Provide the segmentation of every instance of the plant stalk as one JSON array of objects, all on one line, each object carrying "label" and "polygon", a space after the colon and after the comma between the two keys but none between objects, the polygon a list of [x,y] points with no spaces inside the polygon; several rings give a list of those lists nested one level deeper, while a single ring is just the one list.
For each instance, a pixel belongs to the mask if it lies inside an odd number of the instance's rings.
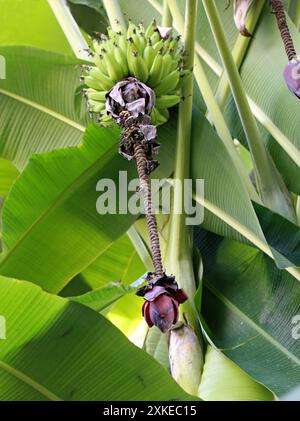
[{"label": "plant stalk", "polygon": [[164,0],[163,5],[162,25],[162,26],[167,27],[171,27],[173,23],[172,18],[172,17],[168,4],[168,0]]},{"label": "plant stalk", "polygon": [[116,25],[116,21],[118,21],[123,27],[127,26],[118,0],[101,0],[103,1],[103,5],[105,9],[108,16],[109,21],[112,28],[118,30],[118,26]]},{"label": "plant stalk", "polygon": [[[186,77],[182,89],[182,95],[184,98],[179,107],[179,116],[175,168],[174,177],[176,181],[174,184],[173,211],[171,217],[168,246],[166,256],[166,261],[170,271],[174,273],[179,284],[185,291],[190,299],[187,303],[183,304],[184,311],[186,312],[190,322],[194,327],[198,327],[197,318],[193,303],[193,299],[196,291],[196,284],[194,274],[192,259],[192,249],[191,232],[190,227],[185,224],[185,215],[183,211],[183,197],[181,188],[184,184],[184,180],[190,178],[190,155],[191,133],[192,108],[193,94],[193,73]],[[187,68],[193,68],[194,62],[197,7],[198,0],[186,0],[186,15],[184,35],[184,44],[188,55],[185,64]]]},{"label": "plant stalk", "polygon": [[271,0],[272,9],[273,9],[277,22],[277,23],[285,49],[286,53],[288,57],[289,61],[296,57],[296,53],[294,45],[289,29],[286,18],[284,7],[282,0]]},{"label": "plant stalk", "polygon": [[[246,37],[239,34],[236,42],[232,50],[232,55],[238,69],[239,69],[241,65],[247,51],[248,47],[250,43],[253,39],[252,37]],[[249,14],[247,20],[247,28],[252,35],[258,22],[258,21],[265,4],[264,0],[259,0],[254,2],[250,9]],[[230,87],[226,73],[227,72],[223,72],[218,85],[215,95],[217,101],[222,111],[226,101],[229,95]]]},{"label": "plant stalk", "polygon": [[[210,122],[213,123],[220,138],[223,142],[241,178],[244,182],[246,188],[251,199],[260,202],[259,197],[246,171],[242,161],[234,145],[231,134],[224,117],[216,100],[201,62],[197,54],[195,54],[194,61],[194,76],[208,110],[211,117]],[[169,5],[174,21],[180,33],[183,34],[184,30],[184,22],[182,17],[176,0],[168,0]],[[226,80],[228,84],[227,77]]]},{"label": "plant stalk", "polygon": [[221,57],[228,77],[231,88],[241,121],[246,135],[254,166],[258,190],[265,205],[294,222],[296,218],[295,213],[288,190],[284,184],[279,173],[270,157],[262,140],[255,120],[250,108],[239,73],[232,57],[215,3],[213,0],[203,0],[204,7]]}]

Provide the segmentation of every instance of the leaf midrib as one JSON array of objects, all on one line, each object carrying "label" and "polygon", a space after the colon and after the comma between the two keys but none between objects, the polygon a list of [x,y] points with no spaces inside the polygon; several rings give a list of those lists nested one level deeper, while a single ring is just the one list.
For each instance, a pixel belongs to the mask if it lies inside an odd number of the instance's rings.
[{"label": "leaf midrib", "polygon": [[[90,166],[82,173],[77,176],[66,188],[62,190],[60,194],[56,197],[51,205],[47,207],[45,211],[36,219],[34,221],[27,229],[11,249],[9,249],[7,253],[4,257],[0,264],[0,270],[6,262],[11,258],[15,250],[23,243],[34,228],[45,219],[54,210],[69,197],[73,194],[77,187],[81,186],[93,174],[97,171],[107,163],[114,152],[114,146],[111,146],[109,150],[102,155]],[[97,166],[101,160],[101,167]]]},{"label": "leaf midrib", "polygon": [[293,360],[300,367],[300,360],[286,348],[265,331],[256,323],[249,317],[244,313],[223,294],[215,287],[210,283],[204,280],[205,285],[211,293],[215,295],[217,299],[234,312],[250,326],[262,336],[269,342],[273,345],[289,359]]},{"label": "leaf midrib", "polygon": [[44,396],[49,400],[54,401],[63,401],[63,399],[59,397],[44,386],[31,378],[24,373],[5,362],[1,360],[0,361],[0,368],[1,368],[8,373],[29,386]]},{"label": "leaf midrib", "polygon": [[43,113],[45,113],[54,118],[84,133],[85,129],[86,128],[82,125],[61,114],[60,114],[53,110],[26,98],[5,90],[4,89],[0,89],[0,94],[2,94],[15,100],[33,108]]}]

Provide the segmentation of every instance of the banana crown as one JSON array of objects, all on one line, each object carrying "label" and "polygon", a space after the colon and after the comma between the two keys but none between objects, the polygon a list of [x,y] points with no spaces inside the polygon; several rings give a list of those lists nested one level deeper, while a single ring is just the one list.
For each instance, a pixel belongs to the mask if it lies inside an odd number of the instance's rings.
[{"label": "banana crown", "polygon": [[96,34],[97,38],[93,40],[93,49],[90,53],[96,66],[82,66],[84,73],[81,78],[87,88],[82,91],[87,100],[88,108],[91,115],[98,114],[98,121],[105,125],[112,123],[111,117],[106,113],[106,94],[117,82],[129,76],[133,76],[154,90],[156,97],[156,102],[151,114],[151,123],[157,125],[165,124],[169,117],[168,108],[172,107],[180,102],[180,84],[182,79],[189,71],[184,70],[183,59],[184,51],[180,43],[180,37],[173,37],[171,28],[157,26],[155,20],[146,28],[141,24],[135,25],[130,21],[127,30],[118,23],[116,31],[108,27],[108,35]]}]

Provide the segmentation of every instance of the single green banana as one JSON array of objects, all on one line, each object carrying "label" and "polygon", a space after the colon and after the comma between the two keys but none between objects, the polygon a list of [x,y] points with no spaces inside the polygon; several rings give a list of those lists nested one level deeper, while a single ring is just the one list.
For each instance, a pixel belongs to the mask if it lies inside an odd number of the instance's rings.
[{"label": "single green banana", "polygon": [[160,109],[163,108],[170,108],[176,105],[180,102],[180,96],[178,95],[162,95],[156,98],[156,104],[155,102],[156,107]]},{"label": "single green banana", "polygon": [[153,20],[146,29],[145,34],[146,39],[148,39],[153,35],[155,30],[157,29],[157,25],[155,20]]},{"label": "single green banana", "polygon": [[151,43],[152,41],[153,46],[161,40],[161,37],[158,31],[156,29],[155,31],[151,37],[150,36]]},{"label": "single green banana", "polygon": [[174,70],[174,71],[161,80],[160,83],[155,86],[155,92],[157,97],[166,94],[172,94],[172,93],[177,87],[179,82],[180,76],[180,71],[178,70]]},{"label": "single green banana", "polygon": [[168,53],[163,55],[162,72],[161,78],[163,78],[169,74],[171,72],[173,64],[173,60],[172,56]]},{"label": "single green banana", "polygon": [[156,54],[155,50],[154,50],[150,40],[149,40],[143,54],[143,57],[145,61],[145,63],[149,71],[151,70],[152,65],[155,58]]},{"label": "single green banana", "polygon": [[83,79],[84,84],[88,85],[87,86],[96,90],[101,90],[101,92],[104,88],[102,84],[100,84],[99,80],[94,78],[95,77],[89,76],[85,76]]},{"label": "single green banana", "polygon": [[94,58],[94,62],[97,67],[98,67],[101,72],[108,76],[108,72],[105,61],[102,55],[95,54]]},{"label": "single green banana", "polygon": [[155,56],[155,57],[149,73],[149,78],[147,83],[152,87],[157,85],[161,81],[161,77],[163,69],[163,57],[161,53],[160,53]]},{"label": "single green banana", "polygon": [[131,38],[133,35],[135,31],[136,34],[137,28],[138,30],[137,26],[130,21],[129,22],[127,32],[127,38]]},{"label": "single green banana", "polygon": [[142,58],[136,50],[133,50],[133,49],[132,45],[129,50],[128,57],[128,63],[130,72],[139,80],[143,82],[146,82],[148,78],[148,70]]},{"label": "single green banana", "polygon": [[110,78],[115,82],[116,82],[122,79],[124,75],[123,76],[123,71],[121,67],[116,60],[114,56],[114,55],[109,52],[107,52],[103,54],[103,55]]},{"label": "single green banana", "polygon": [[104,110],[106,105],[105,106],[105,102],[101,102],[90,100],[88,102],[89,110],[94,112],[97,113],[98,113]]},{"label": "single green banana", "polygon": [[165,41],[161,39],[161,40],[154,44],[153,43],[153,48],[157,54],[159,51],[163,52],[164,42]]},{"label": "single green banana", "polygon": [[86,93],[86,95],[89,100],[100,101],[106,101],[106,95],[107,91],[103,91],[95,90],[91,88],[88,88],[85,93]]},{"label": "single green banana", "polygon": [[121,67],[123,76],[122,77],[122,78],[128,75],[129,72],[127,62],[127,57],[121,48],[117,45],[115,45],[114,55],[116,60],[119,64]]},{"label": "single green banana", "polygon": [[164,124],[167,120],[167,119],[155,106],[152,110],[151,115],[151,119],[152,123],[158,126]]},{"label": "single green banana", "polygon": [[[107,76],[103,73],[96,67],[90,71],[90,76],[97,80],[99,84],[101,87],[101,91],[107,90],[111,88],[113,86],[114,82],[111,78]],[[98,88],[94,88],[95,89],[99,89],[99,86]],[[91,87],[93,88],[93,86],[89,86]]]}]

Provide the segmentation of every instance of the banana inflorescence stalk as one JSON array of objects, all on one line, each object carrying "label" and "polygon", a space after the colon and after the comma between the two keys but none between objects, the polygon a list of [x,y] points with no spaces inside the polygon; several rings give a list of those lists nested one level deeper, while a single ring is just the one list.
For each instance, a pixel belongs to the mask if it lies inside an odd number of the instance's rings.
[{"label": "banana inflorescence stalk", "polygon": [[131,21],[127,31],[116,22],[115,31],[108,27],[108,36],[99,34],[97,39],[93,41],[94,50],[90,52],[96,66],[83,66],[84,73],[82,80],[86,86],[83,92],[86,97],[90,114],[98,116],[98,120],[103,126],[116,122],[122,129],[119,152],[127,160],[135,159],[140,183],[139,191],[143,199],[151,246],[154,269],[154,273],[148,273],[146,285],[138,290],[137,294],[144,297],[143,314],[149,326],[156,325],[164,333],[178,320],[178,306],[188,298],[183,290],[179,289],[174,277],[166,275],[163,269],[155,211],[153,208],[149,174],[157,167],[158,162],[152,158],[158,152],[159,146],[156,142],[156,126],[165,123],[169,117],[169,109],[180,102],[180,86],[182,78],[189,72],[183,68],[183,50],[180,45],[180,38],[171,36],[171,28],[160,27],[153,21],[146,29],[141,25],[136,26]]},{"label": "banana inflorescence stalk", "polygon": [[271,0],[271,2],[272,8],[276,17],[277,22],[285,48],[289,61],[296,57],[296,53],[294,45],[289,29],[286,18],[284,7],[282,0]]}]

